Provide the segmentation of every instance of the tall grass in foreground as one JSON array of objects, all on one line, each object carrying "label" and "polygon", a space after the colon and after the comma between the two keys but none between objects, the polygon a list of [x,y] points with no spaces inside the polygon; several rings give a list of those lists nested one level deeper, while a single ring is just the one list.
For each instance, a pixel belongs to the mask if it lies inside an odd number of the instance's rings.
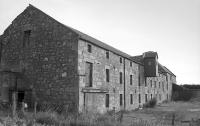
[{"label": "tall grass in foreground", "polygon": [[[38,112],[35,116],[33,113],[29,112],[25,112],[23,116],[14,118],[8,117],[7,117],[0,121],[1,125],[2,123],[6,126],[172,126],[171,121],[170,122],[170,123],[163,119],[159,119],[154,121],[147,120],[149,121],[139,119],[137,120],[133,120],[130,124],[126,124],[126,122],[121,122],[114,116],[109,114],[105,114],[101,115],[102,114],[88,113],[83,113],[76,115],[68,114],[70,115],[61,115],[55,112],[51,111],[47,111],[45,112]],[[189,126],[200,126],[200,120],[194,120],[194,121],[190,123],[191,125]],[[175,123],[175,125],[173,126],[182,126],[182,124],[180,123]]]},{"label": "tall grass in foreground", "polygon": [[[171,114],[173,113],[166,113],[160,114],[162,113],[158,113],[161,118],[156,118],[156,120],[149,120],[135,119],[130,122],[132,123],[127,124],[124,120],[126,113],[126,111],[122,111],[117,113],[111,112],[105,113],[107,114],[89,113],[82,113],[76,114],[64,112],[65,113],[59,113],[54,110],[56,109],[52,109],[48,107],[47,106],[48,109],[41,111],[40,111],[35,114],[32,112],[26,112],[18,111],[17,115],[15,118],[11,118],[8,113],[3,119],[0,115],[0,126],[1,126],[1,124],[5,126],[172,126],[171,124],[171,120],[167,120],[167,118],[171,119]],[[194,120],[191,124],[191,126],[200,126],[200,120]],[[180,114],[176,113],[175,119],[179,121],[180,122],[179,118],[182,118]],[[174,126],[182,126],[182,124],[176,122]],[[151,104],[154,105],[154,102]]]}]

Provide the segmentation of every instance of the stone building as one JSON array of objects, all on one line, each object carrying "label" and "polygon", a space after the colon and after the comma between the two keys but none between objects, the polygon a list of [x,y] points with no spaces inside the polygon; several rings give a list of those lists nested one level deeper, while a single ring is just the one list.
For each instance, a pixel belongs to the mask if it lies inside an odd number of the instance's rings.
[{"label": "stone building", "polygon": [[27,103],[31,106],[34,102],[49,104],[67,105],[70,110],[81,112],[85,110],[90,111],[104,112],[115,109],[117,111],[124,109],[127,110],[132,110],[137,108],[147,102],[154,97],[156,97],[159,103],[171,99],[172,83],[176,83],[176,77],[170,70],[158,63],[158,53],[149,51],[139,56],[131,56],[112,47],[81,32],[60,23],[40,10],[31,5],[29,5],[21,14],[16,17],[0,37],[1,49],[0,54],[0,59],[1,63],[0,68],[0,102],[12,102],[12,94],[15,90],[17,93],[17,102],[19,103],[23,101]]}]

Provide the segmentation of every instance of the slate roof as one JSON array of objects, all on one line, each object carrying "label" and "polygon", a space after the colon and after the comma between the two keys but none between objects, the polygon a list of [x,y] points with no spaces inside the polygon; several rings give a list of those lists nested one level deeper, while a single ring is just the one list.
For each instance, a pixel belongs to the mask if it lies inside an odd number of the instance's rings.
[{"label": "slate roof", "polygon": [[[91,43],[104,49],[112,52],[118,55],[126,58],[138,64],[143,65],[143,55],[133,56],[132,56],[121,51],[109,45],[104,43],[105,42],[101,42],[101,41],[94,38],[86,34],[75,29],[61,23],[45,13],[39,9],[30,4],[29,5],[26,9],[31,8],[35,9],[41,13],[42,13],[58,23],[69,29],[79,35],[79,38],[86,41]],[[162,72],[166,72],[171,74],[175,76],[170,70],[160,64],[159,65],[160,71]],[[0,37],[1,39],[1,35]]]},{"label": "slate roof", "polygon": [[112,52],[118,55],[133,61],[134,62],[141,65],[143,64],[139,64],[141,63],[136,61],[132,59],[131,60],[131,55],[125,53],[105,43],[90,36],[82,32],[80,32],[80,31],[70,27],[66,25],[61,23],[45,13],[41,10],[37,8],[30,4],[29,5],[27,8],[28,9],[30,7],[37,10],[42,13],[49,17],[58,23],[69,29],[79,35],[79,38],[86,41],[91,43],[104,49]]},{"label": "slate roof", "polygon": [[136,56],[132,56],[131,59],[136,61],[140,63],[141,64],[143,64],[143,55],[140,55]]},{"label": "slate roof", "polygon": [[[168,68],[164,66],[159,63],[158,64],[158,69],[160,73],[168,73],[174,76],[176,75],[172,73]],[[143,59],[143,55],[137,55],[139,56],[134,56],[130,58],[142,64],[144,64]]]},{"label": "slate roof", "polygon": [[149,51],[147,52],[146,52],[143,54],[145,58],[146,57],[158,57],[158,56],[157,52]]}]

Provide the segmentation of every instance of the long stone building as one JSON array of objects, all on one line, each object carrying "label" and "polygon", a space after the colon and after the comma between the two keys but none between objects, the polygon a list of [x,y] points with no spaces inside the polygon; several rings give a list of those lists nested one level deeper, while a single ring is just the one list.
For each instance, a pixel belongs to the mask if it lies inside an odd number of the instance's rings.
[{"label": "long stone building", "polygon": [[176,83],[176,76],[169,70],[158,62],[158,54],[152,51],[146,52],[139,56],[131,56],[81,32],[72,28],[62,24],[40,10],[30,4],[21,14],[16,17],[0,37],[0,59],[1,63],[0,68],[0,101],[10,103],[12,100],[12,93],[17,91],[17,103],[24,101],[30,106],[37,100],[37,103],[67,105],[70,110],[81,112],[86,110],[89,111],[106,112],[106,111],[115,109],[116,111],[123,110],[131,110],[136,109],[155,97],[159,103],[171,99],[172,89],[172,83]]}]

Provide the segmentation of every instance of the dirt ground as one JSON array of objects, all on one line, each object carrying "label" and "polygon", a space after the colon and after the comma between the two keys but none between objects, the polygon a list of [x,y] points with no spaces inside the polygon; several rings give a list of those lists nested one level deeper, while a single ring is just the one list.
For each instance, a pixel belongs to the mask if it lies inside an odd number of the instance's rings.
[{"label": "dirt ground", "polygon": [[183,126],[188,125],[190,121],[195,120],[200,120],[200,102],[168,102],[170,103],[165,103],[158,105],[154,108],[146,108],[129,112],[125,114],[124,115],[123,122],[127,124],[127,125],[132,123],[136,121],[145,121],[157,123],[168,124],[172,124],[172,120],[174,120],[174,123]]}]

